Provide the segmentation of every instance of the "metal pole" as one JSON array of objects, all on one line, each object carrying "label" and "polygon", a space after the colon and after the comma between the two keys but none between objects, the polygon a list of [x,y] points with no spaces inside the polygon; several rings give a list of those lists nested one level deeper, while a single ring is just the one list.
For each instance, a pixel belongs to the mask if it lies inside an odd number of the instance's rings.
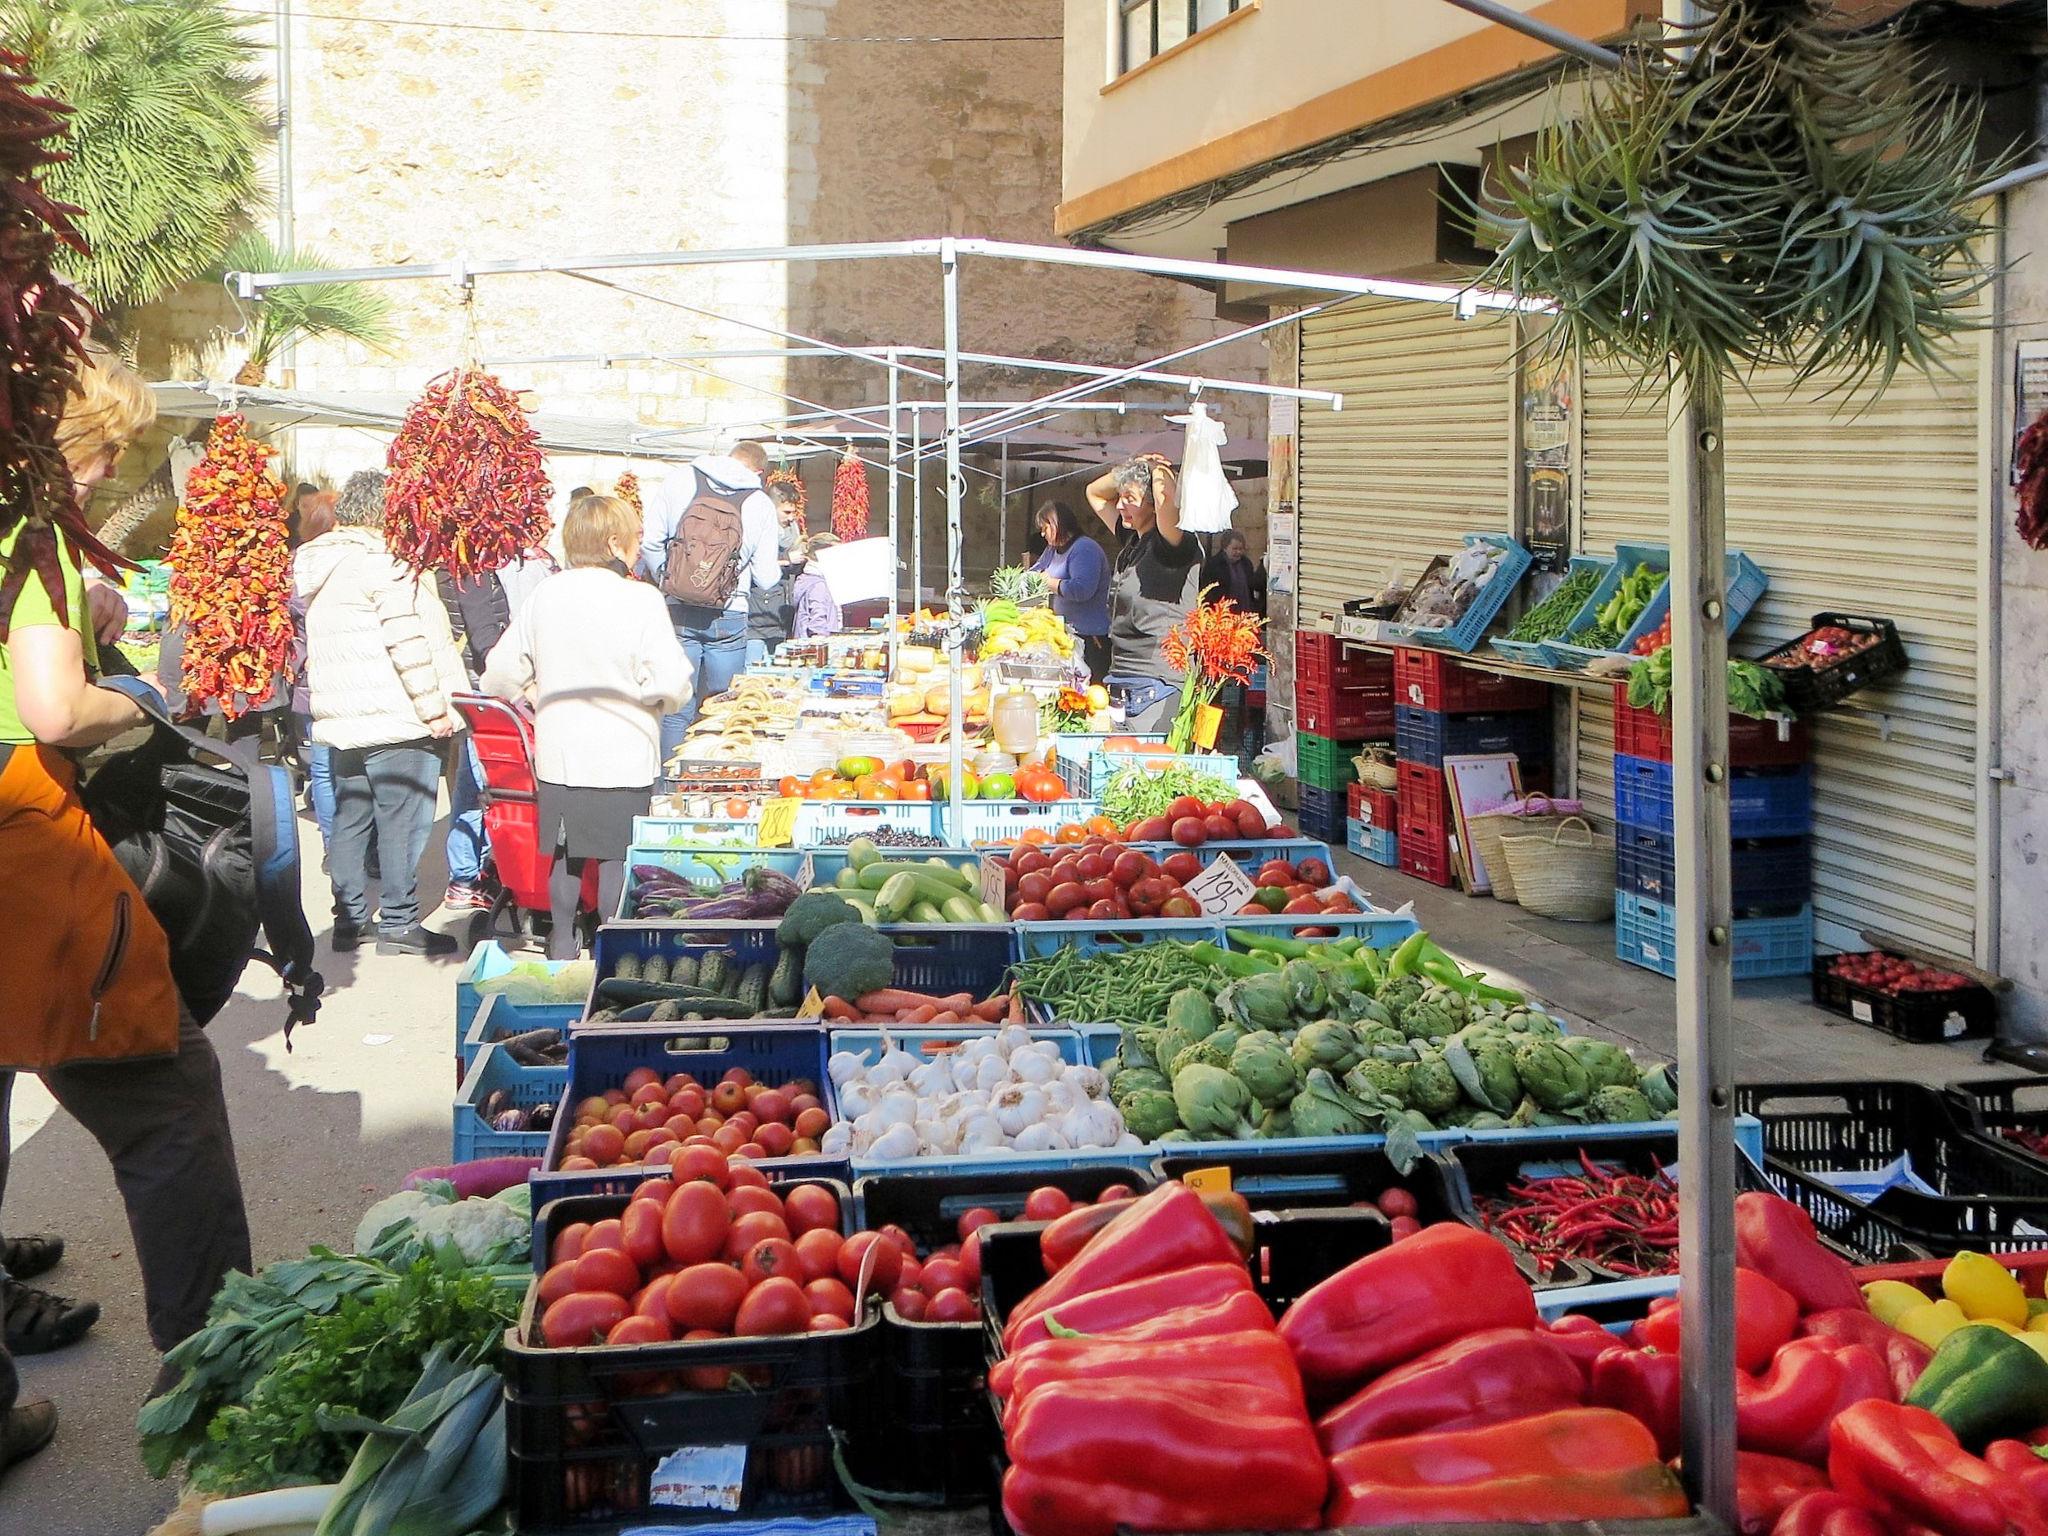
[{"label": "metal pole", "polygon": [[949,646],[952,652],[949,679],[948,818],[955,836],[962,833],[964,703],[963,696],[961,626],[961,532],[962,500],[960,391],[959,380],[959,260],[952,239],[942,240],[940,257],[943,297],[943,335],[946,354],[943,370],[948,566],[947,591]]},{"label": "metal pole", "polygon": [[897,576],[900,561],[899,532],[899,479],[900,475],[899,382],[895,351],[888,351],[888,400],[887,505],[890,575],[887,616],[889,641],[893,649],[897,641],[900,585]]},{"label": "metal pole", "polygon": [[1588,62],[1606,68],[1619,68],[1623,61],[1618,53],[1508,6],[1500,0],[1447,0],[1450,4]]},{"label": "metal pole", "polygon": [[913,469],[912,492],[913,552],[911,564],[911,592],[913,613],[922,609],[922,536],[923,526],[922,503],[922,414],[913,409],[909,412],[912,424],[912,461]]},{"label": "metal pole", "polygon": [[1000,444],[999,458],[997,507],[998,521],[999,549],[998,564],[1007,566],[1007,508],[1008,480],[1007,437]]}]

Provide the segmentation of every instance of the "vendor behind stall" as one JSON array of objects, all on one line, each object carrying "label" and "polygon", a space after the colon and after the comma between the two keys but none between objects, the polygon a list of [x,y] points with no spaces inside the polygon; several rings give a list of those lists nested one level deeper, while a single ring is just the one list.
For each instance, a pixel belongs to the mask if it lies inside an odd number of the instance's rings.
[{"label": "vendor behind stall", "polygon": [[1051,607],[1081,642],[1091,682],[1101,682],[1110,669],[1110,564],[1100,544],[1081,532],[1074,510],[1064,501],[1051,503],[1040,510],[1035,523],[1046,544],[1032,568],[1044,577],[1052,594]]},{"label": "vendor behind stall", "polygon": [[1088,485],[1086,493],[1090,506],[1114,534],[1122,529],[1124,540],[1114,562],[1110,585],[1109,668],[1106,678],[1113,699],[1122,700],[1129,728],[1147,731],[1174,709],[1182,677],[1165,659],[1160,642],[1197,602],[1202,554],[1198,541],[1181,530],[1176,477],[1165,457],[1154,454],[1127,460]]}]

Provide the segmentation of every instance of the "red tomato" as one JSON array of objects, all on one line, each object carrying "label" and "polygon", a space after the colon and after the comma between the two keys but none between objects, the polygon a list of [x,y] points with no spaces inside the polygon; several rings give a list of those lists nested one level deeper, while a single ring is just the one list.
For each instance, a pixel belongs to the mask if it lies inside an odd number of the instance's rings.
[{"label": "red tomato", "polygon": [[1010,915],[1017,923],[1053,921],[1053,915],[1048,907],[1041,903],[1028,903],[1020,903],[1011,910]]},{"label": "red tomato", "polygon": [[712,1329],[721,1333],[730,1332],[738,1310],[748,1291],[747,1282],[739,1271],[721,1263],[693,1264],[672,1277],[667,1292],[669,1315],[677,1327],[688,1329]]},{"label": "red tomato", "polygon": [[792,1242],[781,1238],[769,1238],[753,1245],[744,1256],[741,1272],[751,1287],[779,1274],[797,1278],[802,1272],[801,1260]]},{"label": "red tomato", "polygon": [[1167,807],[1164,814],[1168,822],[1176,822],[1185,818],[1199,818],[1207,815],[1207,808],[1202,801],[1191,795],[1183,795],[1174,799]]},{"label": "red tomato", "polygon": [[735,1218],[728,1231],[723,1250],[723,1257],[732,1262],[739,1262],[755,1244],[771,1238],[789,1239],[791,1235],[783,1218],[770,1212],[754,1211]]},{"label": "red tomato", "polygon": [[758,1212],[764,1212],[779,1217],[783,1217],[783,1203],[780,1196],[770,1187],[748,1184],[733,1188],[728,1194],[727,1200],[735,1218]]},{"label": "red tomato", "polygon": [[679,1185],[694,1181],[706,1181],[721,1191],[730,1183],[726,1158],[713,1147],[706,1146],[686,1147],[672,1159],[671,1177]]},{"label": "red tomato", "polygon": [[1165,877],[1182,885],[1198,876],[1201,871],[1201,861],[1198,855],[1185,851],[1179,851],[1168,856],[1161,862],[1161,870]]},{"label": "red tomato", "polygon": [[791,1107],[791,1095],[785,1090],[771,1088],[765,1090],[754,1100],[751,1109],[762,1123],[775,1122],[786,1122],[792,1119],[794,1112]]},{"label": "red tomato", "polygon": [[1001,1221],[998,1213],[987,1207],[975,1207],[963,1212],[956,1221],[956,1233],[964,1244],[980,1227]]},{"label": "red tomato", "polygon": [[1103,880],[1108,877],[1113,866],[1111,862],[1098,852],[1083,853],[1077,863],[1077,872],[1083,884]]},{"label": "red tomato", "polygon": [[888,1304],[903,1321],[915,1323],[924,1320],[928,1307],[928,1299],[922,1291],[908,1288],[897,1289],[890,1297]]},{"label": "red tomato", "polygon": [[579,1292],[563,1296],[545,1309],[541,1323],[542,1338],[546,1347],[577,1347],[598,1343],[629,1314],[625,1296],[609,1292]]},{"label": "red tomato", "polygon": [[565,1226],[557,1232],[550,1249],[550,1261],[555,1264],[573,1260],[581,1255],[587,1236],[591,1229],[590,1223],[576,1222]]},{"label": "red tomato", "polygon": [[[584,1138],[583,1153],[600,1166],[612,1166],[623,1156],[625,1133],[614,1125],[600,1124],[589,1129]],[[628,1110],[619,1112],[626,1115],[630,1121],[633,1112]]]},{"label": "red tomato", "polygon": [[1187,816],[1175,820],[1171,827],[1171,837],[1174,842],[1185,848],[1198,847],[1208,840],[1209,834],[1203,820],[1194,816]]},{"label": "red tomato", "polygon": [[1231,840],[1239,835],[1237,824],[1220,814],[1212,814],[1203,819],[1203,827],[1208,840]]},{"label": "red tomato", "polygon": [[1028,848],[1019,850],[1012,858],[1011,864],[1014,871],[1020,878],[1049,870],[1053,863],[1052,858],[1037,848]]},{"label": "red tomato", "polygon": [[838,1264],[840,1278],[857,1293],[874,1292],[886,1294],[896,1289],[903,1267],[903,1252],[892,1242],[874,1232],[860,1232],[847,1239],[840,1249]]},{"label": "red tomato", "polygon": [[584,1238],[583,1252],[587,1253],[597,1248],[611,1248],[623,1251],[624,1247],[622,1224],[619,1219],[613,1218],[593,1224]]},{"label": "red tomato", "polygon": [[642,1066],[632,1069],[623,1080],[621,1088],[630,1101],[638,1102],[632,1098],[644,1087],[650,1085],[658,1085],[661,1081],[659,1074],[651,1067]]},{"label": "red tomato", "polygon": [[1201,915],[1199,905],[1192,899],[1184,894],[1170,897],[1160,905],[1160,916],[1168,918],[1195,918]]},{"label": "red tomato", "polygon": [[1321,889],[1332,882],[1331,870],[1320,858],[1307,858],[1300,861],[1296,867],[1300,881]]},{"label": "red tomato", "polygon": [[888,1224],[878,1229],[881,1235],[887,1238],[896,1246],[906,1259],[914,1260],[917,1255],[917,1246],[915,1241],[905,1229],[895,1224]]},{"label": "red tomato", "polygon": [[1111,900],[1096,900],[1088,907],[1085,914],[1088,921],[1101,922],[1116,921],[1123,914],[1119,913],[1115,902]]},{"label": "red tomato", "polygon": [[665,1324],[669,1321],[667,1294],[675,1276],[664,1273],[649,1281],[631,1301],[632,1309],[636,1314],[660,1318]]},{"label": "red tomato", "polygon": [[804,1288],[804,1293],[814,1315],[827,1314],[842,1318],[850,1324],[855,1316],[855,1302],[851,1290],[835,1276],[811,1280]]},{"label": "red tomato", "polygon": [[794,1244],[806,1282],[838,1274],[839,1253],[844,1241],[835,1229],[816,1228],[804,1232],[795,1239]]},{"label": "red tomato", "polygon": [[639,1345],[670,1342],[674,1336],[667,1320],[636,1312],[619,1321],[606,1335],[605,1342],[609,1345]]},{"label": "red tomato", "polygon": [[642,1283],[639,1267],[627,1253],[619,1249],[599,1248],[590,1250],[576,1261],[572,1272],[573,1290],[581,1292],[608,1291],[627,1298],[637,1292]]},{"label": "red tomato", "polygon": [[744,1161],[728,1161],[728,1174],[731,1189],[736,1191],[742,1188],[770,1189],[772,1185],[765,1173],[752,1163]]},{"label": "red tomato", "polygon": [[919,1288],[929,1296],[934,1296],[946,1289],[964,1289],[967,1283],[964,1267],[957,1258],[934,1257],[924,1264],[919,1281]]},{"label": "red tomato", "polygon": [[972,1322],[979,1317],[979,1306],[963,1289],[951,1288],[939,1292],[931,1298],[924,1320],[935,1323],[949,1323]]},{"label": "red tomato", "polygon": [[778,1276],[767,1280],[748,1293],[740,1305],[733,1324],[735,1337],[773,1336],[805,1332],[811,1320],[812,1310],[804,1292],[792,1277]]},{"label": "red tomato", "polygon": [[573,1258],[557,1262],[546,1271],[540,1281],[537,1292],[537,1300],[545,1307],[574,1291],[573,1275],[579,1261]]},{"label": "red tomato", "polygon": [[799,1185],[790,1189],[784,1199],[784,1214],[791,1231],[799,1237],[814,1230],[827,1229],[836,1231],[840,1215],[836,1198],[831,1191],[817,1185]]},{"label": "red tomato", "polygon": [[716,1258],[722,1252],[732,1225],[731,1212],[718,1188],[708,1183],[693,1181],[679,1186],[665,1208],[662,1226],[663,1244],[669,1258],[679,1264],[692,1265]]},{"label": "red tomato", "polygon": [[1324,910],[1321,903],[1314,895],[1302,895],[1291,898],[1282,908],[1282,915],[1318,915]]},{"label": "red tomato", "polygon": [[964,1286],[972,1293],[978,1292],[981,1284],[981,1234],[979,1228],[967,1237],[961,1247],[959,1261]]},{"label": "red tomato", "polygon": [[672,1195],[675,1185],[671,1179],[664,1177],[645,1179],[634,1191],[631,1198],[636,1201],[651,1201],[665,1208],[668,1198]]},{"label": "red tomato", "polygon": [[1026,1199],[1024,1210],[1024,1219],[1034,1221],[1047,1221],[1054,1220],[1068,1212],[1073,1207],[1073,1202],[1066,1192],[1055,1186],[1041,1186],[1030,1191]]},{"label": "red tomato", "polygon": [[914,1258],[905,1258],[897,1280],[897,1288],[921,1288],[922,1263]]},{"label": "red tomato", "polygon": [[1044,904],[1054,920],[1064,920],[1078,907],[1084,905],[1086,899],[1080,885],[1068,880],[1053,887],[1049,893]]},{"label": "red tomato", "polygon": [[637,1268],[645,1270],[662,1261],[666,1256],[662,1232],[666,1205],[657,1199],[635,1198],[629,1202],[621,1219],[622,1232],[625,1254]]}]

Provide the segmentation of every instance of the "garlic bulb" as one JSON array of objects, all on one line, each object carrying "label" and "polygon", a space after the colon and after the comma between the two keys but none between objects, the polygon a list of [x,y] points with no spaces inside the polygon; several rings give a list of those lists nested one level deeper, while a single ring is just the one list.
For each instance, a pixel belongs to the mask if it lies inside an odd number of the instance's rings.
[{"label": "garlic bulb", "polygon": [[920,1065],[911,1072],[905,1080],[906,1085],[922,1099],[936,1100],[953,1091],[954,1085],[949,1066],[941,1060],[934,1060]]},{"label": "garlic bulb", "polygon": [[891,1048],[867,1071],[868,1081],[880,1085],[902,1082],[919,1064],[916,1058],[899,1048]]},{"label": "garlic bulb", "polygon": [[1016,1138],[1027,1126],[1046,1119],[1048,1106],[1044,1094],[1036,1088],[1014,1083],[995,1091],[990,1100],[990,1110],[1008,1137]]},{"label": "garlic bulb", "polygon": [[1089,1064],[1067,1065],[1060,1074],[1063,1083],[1071,1086],[1088,1099],[1102,1099],[1108,1096],[1108,1083],[1104,1073]]},{"label": "garlic bulb", "polygon": [[1060,1062],[1056,1052],[1049,1056],[1036,1045],[1018,1051],[1009,1058],[1008,1069],[1018,1080],[1035,1084],[1047,1084],[1059,1077]]},{"label": "garlic bulb", "polygon": [[842,1121],[828,1127],[820,1141],[820,1154],[829,1157],[843,1157],[850,1154],[855,1133],[849,1123]]},{"label": "garlic bulb", "polygon": [[915,1127],[909,1123],[898,1123],[876,1138],[869,1148],[867,1155],[878,1160],[902,1160],[916,1157],[919,1147],[919,1138]]},{"label": "garlic bulb", "polygon": [[1058,1126],[1060,1132],[1072,1146],[1079,1148],[1113,1146],[1124,1130],[1121,1114],[1115,1106],[1104,1101],[1089,1100],[1063,1117]]},{"label": "garlic bulb", "polygon": [[986,1056],[977,1065],[973,1087],[992,1092],[1012,1079],[1011,1065],[998,1056]]},{"label": "garlic bulb", "polygon": [[971,1155],[1007,1149],[1008,1141],[993,1114],[979,1113],[969,1118],[961,1125],[958,1146],[959,1154]]},{"label": "garlic bulb", "polygon": [[993,1038],[994,1049],[1006,1058],[1013,1057],[1018,1051],[1029,1047],[1032,1043],[1029,1031],[1021,1025],[1009,1024],[999,1029]]},{"label": "garlic bulb", "polygon": [[872,1109],[878,1096],[874,1089],[864,1081],[852,1081],[840,1086],[837,1097],[840,1113],[844,1118],[856,1120]]},{"label": "garlic bulb", "polygon": [[1112,1146],[1114,1150],[1135,1150],[1143,1147],[1145,1143],[1133,1133],[1126,1129]]},{"label": "garlic bulb", "polygon": [[883,1094],[870,1113],[879,1119],[883,1126],[899,1124],[913,1124],[918,1117],[919,1102],[915,1095],[901,1089],[894,1089]]},{"label": "garlic bulb", "polygon": [[1043,1085],[1042,1091],[1045,1096],[1049,1116],[1063,1115],[1084,1101],[1084,1096],[1065,1080],[1056,1079]]},{"label": "garlic bulb", "polygon": [[865,1071],[865,1060],[858,1054],[847,1051],[838,1051],[831,1055],[827,1064],[828,1077],[835,1086],[842,1086],[863,1076]]},{"label": "garlic bulb", "polygon": [[950,1064],[951,1075],[954,1086],[961,1090],[973,1089],[976,1085],[979,1065],[981,1058],[970,1058],[962,1053],[956,1053]]},{"label": "garlic bulb", "polygon": [[1041,1121],[1028,1126],[1014,1138],[1011,1144],[1014,1150],[1021,1153],[1071,1150],[1071,1144],[1058,1128],[1048,1122]]}]

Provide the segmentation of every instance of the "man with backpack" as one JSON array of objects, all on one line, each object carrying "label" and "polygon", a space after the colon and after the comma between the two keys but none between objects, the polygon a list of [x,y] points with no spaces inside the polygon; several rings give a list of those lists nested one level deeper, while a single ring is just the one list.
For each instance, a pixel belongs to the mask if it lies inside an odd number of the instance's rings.
[{"label": "man with backpack", "polygon": [[759,443],[745,442],[726,455],[707,455],[668,478],[647,498],[643,516],[641,571],[663,591],[680,641],[696,676],[696,694],[660,724],[664,770],[696,717],[702,700],[724,692],[744,665],[751,593],[779,589],[781,583],[776,512],[761,483],[768,456]]}]

